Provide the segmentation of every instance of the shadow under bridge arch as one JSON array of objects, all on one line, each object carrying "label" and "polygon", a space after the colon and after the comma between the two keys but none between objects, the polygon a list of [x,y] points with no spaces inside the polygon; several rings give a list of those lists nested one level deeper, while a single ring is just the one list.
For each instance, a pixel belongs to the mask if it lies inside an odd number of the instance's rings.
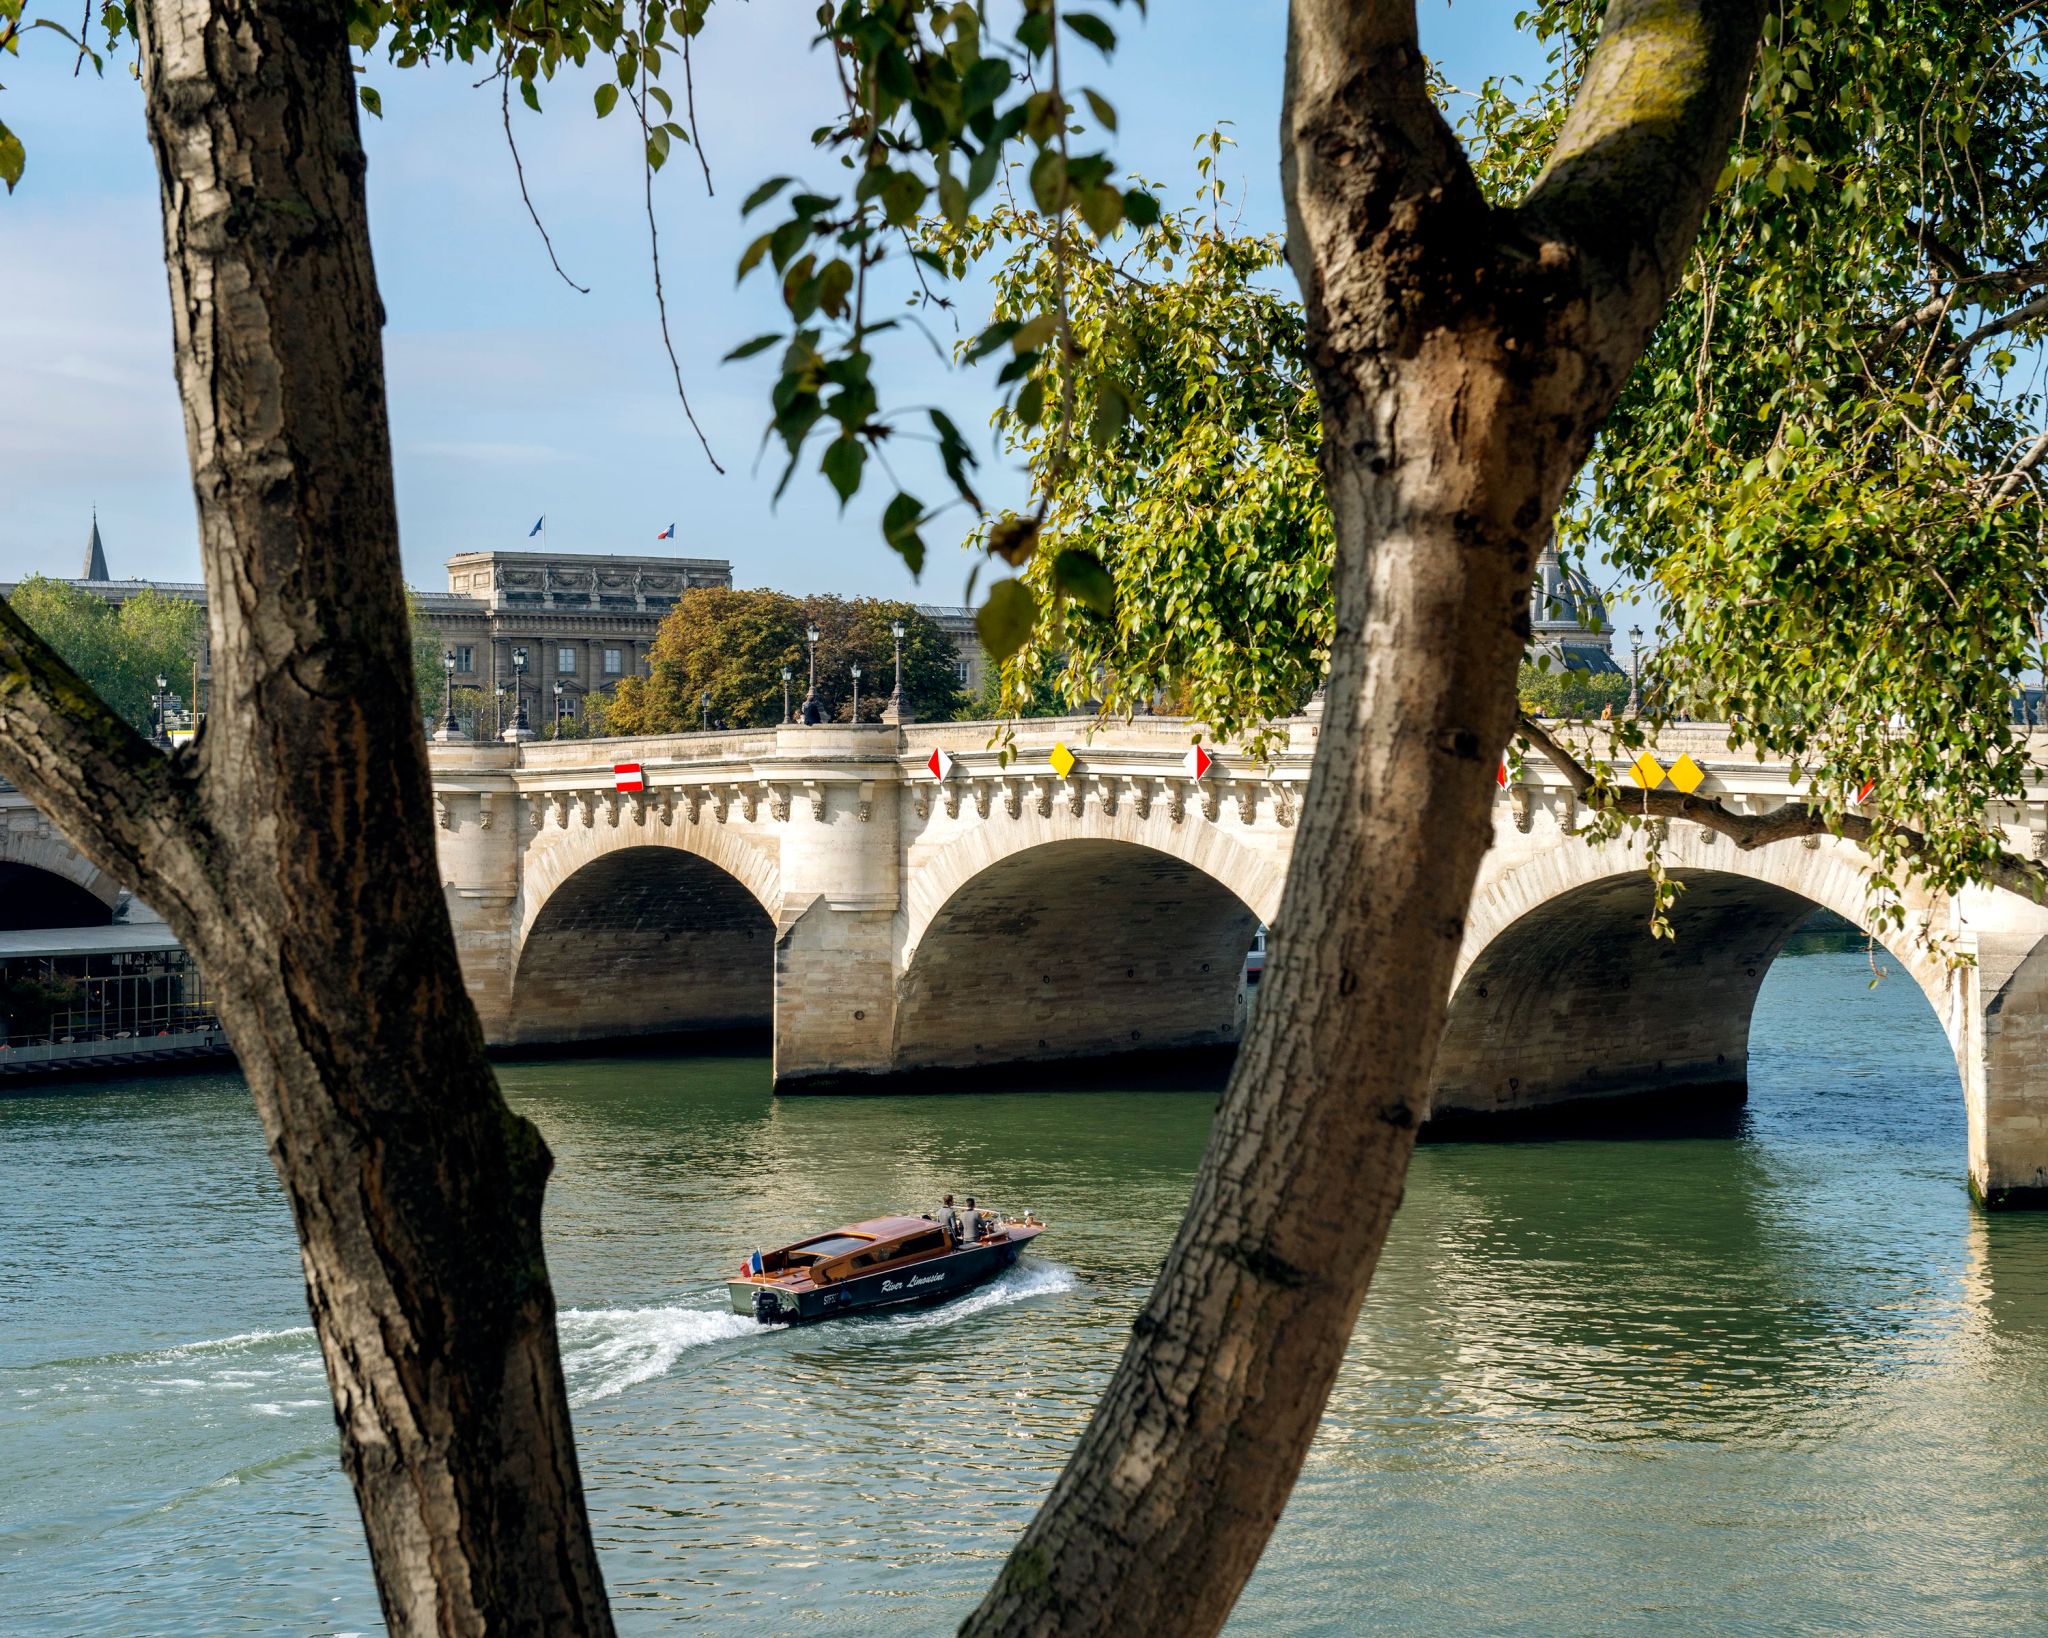
[{"label": "shadow under bridge arch", "polygon": [[999,858],[960,885],[929,920],[898,982],[894,1064],[907,1070],[1234,1048],[1244,1024],[1243,968],[1259,919],[1231,888],[1184,860],[1139,844],[1105,839],[1073,839],[1034,846]]},{"label": "shadow under bridge arch", "polygon": [[540,908],[522,945],[514,982],[511,1040],[522,1045],[701,1031],[768,1030],[773,1008],[774,922],[750,889],[715,863],[682,849],[644,845],[603,854],[562,881]]},{"label": "shadow under bridge arch", "polygon": [[[1575,1124],[1582,1118],[1630,1112],[1651,1117],[1688,1117],[1741,1104],[1747,1097],[1750,1028],[1756,1000],[1767,972],[1792,933],[1820,908],[1861,926],[1861,887],[1839,859],[1792,849],[1747,871],[1675,867],[1668,874],[1683,886],[1669,914],[1675,938],[1654,938],[1648,928],[1654,890],[1639,858],[1606,863],[1585,848],[1579,882],[1554,882],[1551,894],[1503,906],[1476,905],[1469,963],[1455,985],[1433,1075],[1430,1130],[1439,1135],[1514,1129],[1527,1124]],[[1928,958],[1892,956],[1928,1000],[1956,1042],[1945,985]]]}]

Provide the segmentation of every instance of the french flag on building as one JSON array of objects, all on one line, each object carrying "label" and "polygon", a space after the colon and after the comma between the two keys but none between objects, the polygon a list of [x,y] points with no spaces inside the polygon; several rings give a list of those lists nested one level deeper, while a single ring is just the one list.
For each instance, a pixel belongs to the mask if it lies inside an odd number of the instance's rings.
[{"label": "french flag on building", "polygon": [[660,540],[665,540],[674,539],[676,525],[672,522],[666,529],[658,534],[656,538]]}]

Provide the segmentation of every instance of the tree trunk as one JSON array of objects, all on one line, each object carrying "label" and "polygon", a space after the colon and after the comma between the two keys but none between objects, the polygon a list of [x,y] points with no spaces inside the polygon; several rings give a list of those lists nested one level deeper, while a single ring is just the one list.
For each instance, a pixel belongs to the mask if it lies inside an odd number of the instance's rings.
[{"label": "tree trunk", "polygon": [[1562,496],[1667,298],[1728,143],[1759,27],[1758,8],[1612,0],[1602,40],[1549,170],[1517,211],[1490,208],[1426,91],[1411,6],[1295,0],[1283,134],[1292,259],[1307,302],[1337,551],[1337,624],[1325,717],[1262,997],[1219,1113],[1187,1218],[1080,1447],[964,1633],[1205,1633],[1220,1628],[1279,1518],[1321,1416],[1396,1207],[1427,1093],[1470,892],[1490,834],[1497,765],[1512,726],[1534,568]]},{"label": "tree trunk", "polygon": [[201,962],[252,1091],[301,1239],[306,1286],[387,1621],[394,1633],[609,1632],[612,1627],[581,1493],[539,1226],[548,1149],[500,1098],[462,982],[437,869],[432,804],[403,598],[381,354],[382,310],[372,269],[345,8],[307,0],[146,0],[140,15],[142,78],[160,176],[176,353],[209,595],[214,697],[197,747],[166,759],[124,727],[10,614],[0,614],[0,764],[97,862],[144,892]]}]

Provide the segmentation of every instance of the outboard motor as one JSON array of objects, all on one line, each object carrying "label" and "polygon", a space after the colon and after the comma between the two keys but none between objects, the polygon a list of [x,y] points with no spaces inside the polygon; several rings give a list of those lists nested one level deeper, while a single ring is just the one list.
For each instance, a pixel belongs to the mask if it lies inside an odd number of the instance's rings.
[{"label": "outboard motor", "polygon": [[754,1316],[757,1321],[765,1325],[780,1323],[782,1318],[782,1306],[778,1294],[770,1290],[759,1290],[754,1293],[753,1302]]}]

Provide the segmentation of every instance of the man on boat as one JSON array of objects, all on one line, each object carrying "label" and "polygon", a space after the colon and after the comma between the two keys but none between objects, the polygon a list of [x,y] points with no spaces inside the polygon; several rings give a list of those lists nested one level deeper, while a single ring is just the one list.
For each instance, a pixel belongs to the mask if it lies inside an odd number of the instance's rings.
[{"label": "man on boat", "polygon": [[945,1231],[950,1242],[957,1243],[960,1237],[960,1225],[952,1194],[947,1193],[943,1198],[936,1220]]}]

